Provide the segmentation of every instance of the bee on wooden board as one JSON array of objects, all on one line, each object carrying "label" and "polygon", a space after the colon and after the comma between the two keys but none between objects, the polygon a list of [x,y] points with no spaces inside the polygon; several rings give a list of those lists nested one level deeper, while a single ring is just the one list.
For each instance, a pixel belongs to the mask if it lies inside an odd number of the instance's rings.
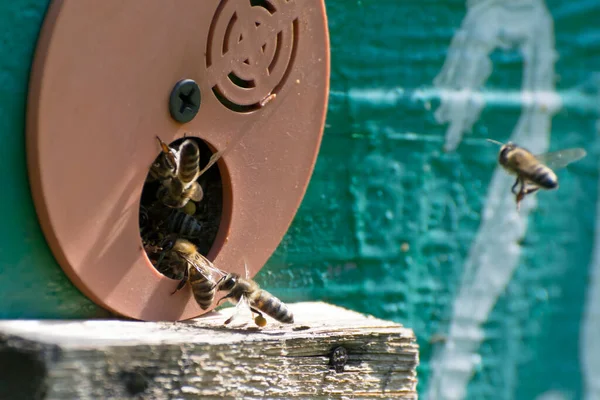
[{"label": "bee on wooden board", "polygon": [[217,284],[212,274],[223,277],[225,273],[216,268],[211,262],[198,252],[196,246],[188,240],[179,238],[175,235],[171,235],[165,239],[162,247],[163,254],[157,263],[157,269],[162,262],[167,262],[171,268],[177,268],[183,271],[183,277],[172,294],[174,294],[183,288],[187,282],[189,282],[195,299],[199,306],[204,310],[208,309],[214,300]]},{"label": "bee on wooden board", "polygon": [[197,144],[191,139],[186,139],[180,146],[178,150],[176,159],[177,163],[176,173],[163,181],[157,192],[157,197],[165,206],[173,208],[182,208],[191,200],[197,202],[202,200],[203,196],[203,191],[197,179],[200,175],[200,151]]},{"label": "bee on wooden board", "polygon": [[260,327],[264,327],[267,322],[262,313],[267,315],[282,323],[294,323],[293,313],[289,309],[282,301],[270,293],[260,288],[258,284],[248,277],[248,272],[246,268],[246,278],[242,278],[238,273],[230,273],[222,277],[217,283],[216,287],[217,291],[226,291],[229,293],[217,301],[217,307],[222,301],[227,300],[236,306],[236,310],[232,316],[224,322],[225,325],[229,324],[239,312],[239,306],[243,304],[247,304],[252,312],[258,316],[254,319],[255,324]]},{"label": "bee on wooden board", "polygon": [[534,155],[529,151],[511,142],[504,144],[495,140],[487,139],[489,141],[501,146],[498,158],[498,162],[509,174],[517,176],[516,180],[510,191],[516,195],[516,202],[517,212],[520,208],[520,204],[526,195],[534,193],[540,189],[551,190],[558,188],[558,179],[554,171],[566,167],[567,165],[579,160],[586,156],[586,151],[581,148],[572,148],[538,155]]}]

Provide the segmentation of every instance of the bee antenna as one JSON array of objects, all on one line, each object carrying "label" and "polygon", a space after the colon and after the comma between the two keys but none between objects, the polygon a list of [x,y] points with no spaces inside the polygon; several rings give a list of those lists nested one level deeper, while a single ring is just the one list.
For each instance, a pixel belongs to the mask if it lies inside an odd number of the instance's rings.
[{"label": "bee antenna", "polygon": [[157,136],[156,137],[158,141],[162,151],[165,153],[170,153],[169,146],[164,142]]},{"label": "bee antenna", "polygon": [[494,143],[498,145],[503,146],[504,144],[504,143],[491,139],[487,138],[489,139],[485,139],[488,141],[492,143]]},{"label": "bee antenna", "polygon": [[246,260],[244,257],[244,261],[245,275],[246,279],[247,279],[251,278],[249,276],[249,272]]}]

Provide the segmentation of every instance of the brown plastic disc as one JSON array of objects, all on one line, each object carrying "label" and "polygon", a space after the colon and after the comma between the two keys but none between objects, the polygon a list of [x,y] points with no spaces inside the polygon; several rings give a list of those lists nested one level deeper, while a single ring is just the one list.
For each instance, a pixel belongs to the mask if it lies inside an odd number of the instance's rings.
[{"label": "brown plastic disc", "polygon": [[[221,269],[244,274],[244,261],[253,277],[276,248],[290,224],[303,197],[314,166],[323,131],[329,81],[328,34],[323,0],[179,0],[175,6],[162,0],[130,1],[52,1],[38,43],[32,75],[28,108],[27,139],[29,172],[36,209],[45,235],[58,262],[77,287],[98,304],[120,314],[142,320],[182,320],[203,314],[193,299],[189,286],[171,296],[178,282],[157,273],[142,248],[138,222],[140,197],[148,169],[159,152],[155,135],[169,143],[186,135],[199,137],[217,151],[229,149],[218,163],[224,185],[224,209],[217,238],[207,257]],[[196,116],[188,123],[178,123],[169,114],[169,97],[175,84],[182,79],[193,79],[199,86],[202,101]],[[271,94],[277,95],[262,107],[259,103]]]}]

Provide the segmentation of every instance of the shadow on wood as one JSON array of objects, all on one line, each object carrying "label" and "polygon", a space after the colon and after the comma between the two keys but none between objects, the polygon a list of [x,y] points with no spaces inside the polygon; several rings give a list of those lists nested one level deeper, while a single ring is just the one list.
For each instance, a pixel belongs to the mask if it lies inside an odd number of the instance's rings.
[{"label": "shadow on wood", "polygon": [[234,327],[224,327],[222,322],[232,314],[233,308],[185,322],[144,322],[115,320],[59,321],[22,320],[0,321],[0,398],[62,399],[113,398],[327,398],[377,398],[416,399],[416,369],[419,359],[414,333],[398,324],[378,319],[324,303],[289,304],[297,323],[283,326],[270,318],[266,327],[258,330],[250,318],[236,318]]}]

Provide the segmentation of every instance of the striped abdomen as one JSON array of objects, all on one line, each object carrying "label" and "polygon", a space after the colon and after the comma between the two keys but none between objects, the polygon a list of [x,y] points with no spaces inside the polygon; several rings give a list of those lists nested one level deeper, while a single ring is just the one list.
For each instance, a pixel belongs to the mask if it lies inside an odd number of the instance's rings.
[{"label": "striped abdomen", "polygon": [[197,179],[199,171],[200,154],[199,149],[195,142],[187,138],[181,145],[179,153],[179,166],[178,171],[179,177],[184,184],[189,184]]},{"label": "striped abdomen", "polygon": [[558,180],[556,174],[548,167],[542,164],[536,164],[526,175],[527,180],[528,180],[544,189],[554,189],[558,187]]},{"label": "striped abdomen", "polygon": [[215,296],[216,289],[214,280],[207,273],[206,275],[197,270],[195,267],[190,265],[189,268],[189,280],[195,300],[203,310],[208,309],[212,303]]},{"label": "striped abdomen", "polygon": [[250,305],[255,308],[263,312],[278,321],[284,323],[293,323],[294,321],[293,314],[283,302],[276,297],[262,289],[259,289],[252,297],[250,300]]},{"label": "striped abdomen", "polygon": [[170,233],[176,233],[183,237],[188,238],[197,238],[201,236],[202,232],[202,224],[196,220],[193,216],[189,215],[184,212],[174,210],[172,214],[169,217],[167,223],[167,228]]}]

